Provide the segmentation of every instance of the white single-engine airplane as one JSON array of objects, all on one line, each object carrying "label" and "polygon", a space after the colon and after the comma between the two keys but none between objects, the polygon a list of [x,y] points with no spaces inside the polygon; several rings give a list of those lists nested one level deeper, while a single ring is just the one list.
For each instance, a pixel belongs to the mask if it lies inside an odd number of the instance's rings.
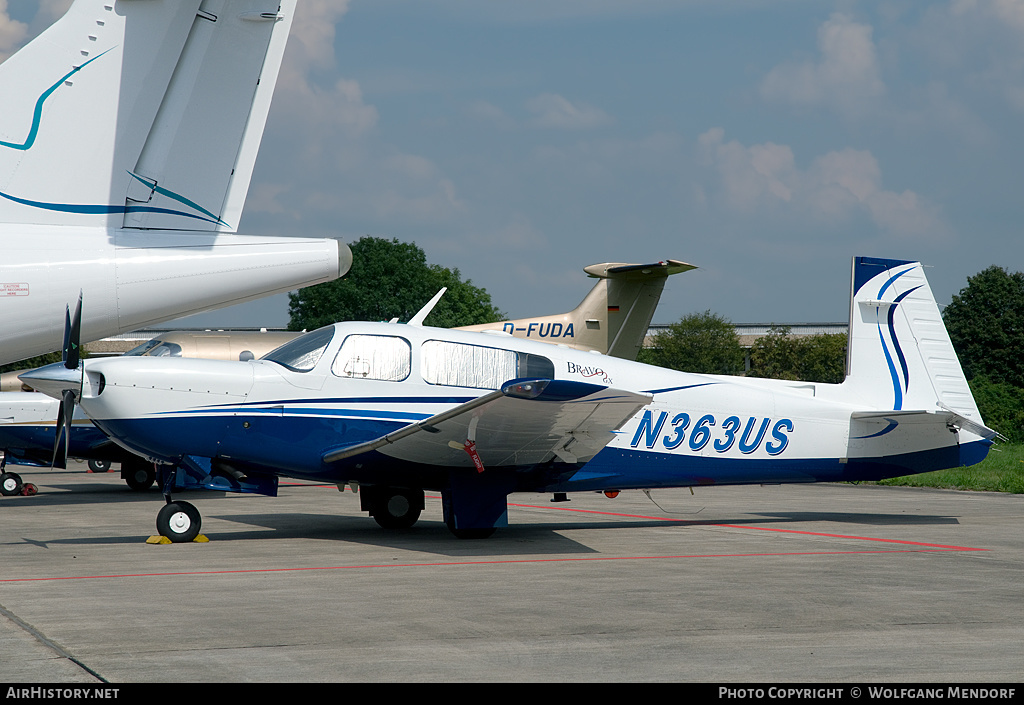
[{"label": "white single-engine airplane", "polygon": [[76,0],[65,16],[0,65],[0,339],[0,365],[60,348],[62,331],[51,314],[84,294],[90,306],[81,324],[84,340],[94,340],[186,315],[334,279],[348,271],[352,253],[337,240],[239,235],[237,231],[293,16],[295,0]]},{"label": "white single-engine airplane", "polygon": [[[697,268],[676,259],[645,264],[601,263],[583,268],[597,282],[579,305],[568,313],[465,327],[457,330],[496,330],[522,337],[584,350],[595,350],[616,357],[634,360],[642,345],[668,276]],[[155,480],[154,464],[110,441],[77,407],[66,435],[64,454],[56,453],[59,428],[52,421],[61,414],[58,401],[39,393],[15,391],[0,393],[0,495],[22,494],[27,486],[18,474],[5,469],[9,462],[22,465],[66,467],[66,456],[90,461],[91,469],[98,463],[120,463],[121,478],[134,490],[147,490]],[[128,356],[177,357],[227,360],[254,359],[301,335],[297,332],[171,332],[156,337],[124,354]],[[19,372],[9,373],[20,389]]]},{"label": "white single-engine airplane", "polygon": [[982,422],[920,263],[857,257],[853,265],[847,378],[839,385],[683,373],[503,335],[421,327],[424,310],[408,324],[340,323],[311,332],[252,362],[227,362],[166,358],[69,359],[21,376],[33,387],[64,400],[64,414],[76,402],[110,438],[160,463],[166,504],[157,517],[158,532],[176,542],[195,538],[202,520],[194,505],[170,497],[175,490],[191,486],[274,495],[281,476],[359,485],[362,506],[383,527],[411,527],[424,507],[424,489],[441,492],[445,523],[459,537],[482,537],[507,524],[507,494],[518,491],[563,493],[732,484],[872,480],[976,463],[983,459],[997,434]]}]

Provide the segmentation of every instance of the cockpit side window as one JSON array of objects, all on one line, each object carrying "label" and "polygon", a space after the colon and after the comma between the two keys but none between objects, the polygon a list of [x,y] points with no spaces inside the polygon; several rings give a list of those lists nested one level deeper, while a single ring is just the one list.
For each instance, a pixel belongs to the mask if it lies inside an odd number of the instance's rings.
[{"label": "cockpit side window", "polygon": [[279,347],[264,355],[261,359],[277,363],[293,371],[300,372],[308,372],[316,366],[335,334],[335,327],[331,325],[311,332],[301,336]]},{"label": "cockpit side window", "polygon": [[332,365],[332,373],[339,377],[388,381],[402,381],[408,378],[411,370],[411,347],[408,341],[403,338],[393,336],[363,335],[355,334],[346,337]]}]

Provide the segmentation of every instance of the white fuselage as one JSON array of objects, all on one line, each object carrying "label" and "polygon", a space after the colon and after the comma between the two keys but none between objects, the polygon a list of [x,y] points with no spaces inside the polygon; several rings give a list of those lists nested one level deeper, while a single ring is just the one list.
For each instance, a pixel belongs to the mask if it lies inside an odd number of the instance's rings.
[{"label": "white fuselage", "polygon": [[61,348],[65,306],[73,307],[82,294],[82,339],[88,341],[140,328],[153,323],[330,280],[347,270],[351,256],[347,246],[335,240],[258,236],[188,231],[117,230],[100,227],[0,224],[0,239],[4,253],[0,266],[0,365]]},{"label": "white fuselage", "polygon": [[[852,412],[871,408],[843,399],[843,385],[814,385],[700,375],[672,371],[610,357],[501,336],[389,324],[336,324],[337,332],[313,368],[296,372],[271,361],[229,362],[157,358],[88,360],[80,404],[102,429],[134,450],[169,463],[184,455],[229,457],[241,462],[270,463],[287,475],[312,476],[334,470],[320,466],[320,456],[328,450],[358,443],[451,409],[487,391],[482,388],[432,383],[427,344],[437,341],[507,350],[549,360],[554,378],[653,395],[652,402],[629,418],[584,470],[619,476],[610,485],[618,488],[761,481],[788,482],[840,478],[848,462],[897,463],[941,447],[955,453],[959,440],[942,426],[917,427],[901,423],[895,432],[879,434],[886,424],[853,421]],[[358,377],[340,358],[343,342],[350,335],[392,336],[409,343],[410,365],[404,379],[389,382]],[[497,387],[517,374],[513,372],[499,380]]]}]

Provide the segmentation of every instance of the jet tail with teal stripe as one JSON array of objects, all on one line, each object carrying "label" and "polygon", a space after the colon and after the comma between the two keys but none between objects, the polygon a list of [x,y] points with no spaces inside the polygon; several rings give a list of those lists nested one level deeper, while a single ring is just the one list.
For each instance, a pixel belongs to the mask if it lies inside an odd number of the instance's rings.
[{"label": "jet tail with teal stripe", "polygon": [[335,239],[247,236],[237,232],[297,0],[76,0],[63,17],[0,65],[0,290],[0,365],[59,349],[62,333],[55,315],[83,295],[82,339],[87,342],[169,320],[334,279],[346,272],[352,258],[348,247]]}]

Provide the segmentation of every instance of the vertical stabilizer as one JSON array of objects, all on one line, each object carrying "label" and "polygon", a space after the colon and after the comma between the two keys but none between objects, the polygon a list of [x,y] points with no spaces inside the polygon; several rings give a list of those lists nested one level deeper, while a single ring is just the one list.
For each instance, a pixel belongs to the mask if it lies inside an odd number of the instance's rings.
[{"label": "vertical stabilizer", "polygon": [[695,266],[676,260],[668,260],[649,264],[602,263],[583,268],[588,275],[599,280],[579,305],[568,313],[465,327],[465,331],[499,330],[519,337],[566,345],[577,349],[592,350],[625,359],[635,360],[641,348],[668,276],[695,269]]},{"label": "vertical stabilizer", "polygon": [[0,94],[4,95],[0,119],[0,222],[37,224],[189,230],[236,230],[291,21],[294,1],[263,0],[76,0],[66,15],[0,66]]},{"label": "vertical stabilizer", "polygon": [[944,407],[980,424],[981,418],[920,262],[859,257],[853,260],[847,386],[862,400],[880,409],[933,411]]}]

